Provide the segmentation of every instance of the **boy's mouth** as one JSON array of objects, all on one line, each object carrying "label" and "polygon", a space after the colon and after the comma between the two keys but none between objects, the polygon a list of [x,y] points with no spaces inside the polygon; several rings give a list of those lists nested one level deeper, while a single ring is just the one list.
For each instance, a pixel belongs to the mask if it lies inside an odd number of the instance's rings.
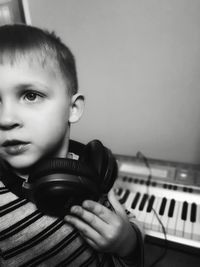
[{"label": "boy's mouth", "polygon": [[11,155],[15,155],[19,154],[23,152],[27,149],[27,144],[28,146],[29,142],[25,142],[20,140],[6,140],[2,145],[3,149],[4,147],[5,152]]}]

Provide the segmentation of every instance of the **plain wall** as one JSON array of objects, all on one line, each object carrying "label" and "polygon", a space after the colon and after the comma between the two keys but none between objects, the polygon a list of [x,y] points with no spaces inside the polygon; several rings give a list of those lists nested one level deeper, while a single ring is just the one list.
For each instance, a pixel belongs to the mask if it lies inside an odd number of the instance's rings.
[{"label": "plain wall", "polygon": [[85,142],[98,138],[115,153],[129,155],[135,155],[137,151],[141,151],[146,157],[184,162],[200,163],[200,15],[200,0],[194,0],[106,0],[28,0],[31,20],[33,25],[54,30],[73,51],[77,60],[80,91],[86,96],[86,106],[84,115],[78,124],[72,126],[72,138]]}]

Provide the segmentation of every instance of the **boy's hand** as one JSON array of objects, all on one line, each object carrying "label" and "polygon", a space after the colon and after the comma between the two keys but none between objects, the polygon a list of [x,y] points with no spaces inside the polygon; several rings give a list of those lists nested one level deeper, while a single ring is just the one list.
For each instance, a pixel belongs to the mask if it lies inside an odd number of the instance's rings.
[{"label": "boy's hand", "polygon": [[130,223],[122,205],[118,201],[114,194],[113,190],[111,190],[108,195],[108,198],[113,207],[115,212],[110,210],[106,207],[96,202],[91,200],[87,200],[83,202],[82,206],[73,206],[71,209],[71,214],[66,216],[65,220],[79,230],[80,233],[83,237],[89,244],[91,246],[98,251],[114,253],[121,257],[127,256],[133,252],[135,248],[136,244],[136,234]]}]

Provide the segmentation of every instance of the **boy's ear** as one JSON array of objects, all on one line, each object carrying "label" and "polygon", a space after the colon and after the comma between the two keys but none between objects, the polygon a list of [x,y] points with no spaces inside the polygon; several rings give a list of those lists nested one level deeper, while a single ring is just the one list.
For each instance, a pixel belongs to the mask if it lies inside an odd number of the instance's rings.
[{"label": "boy's ear", "polygon": [[69,121],[70,123],[74,123],[78,121],[81,117],[83,113],[84,109],[84,100],[85,102],[84,96],[78,93],[74,95],[73,95],[71,99],[71,104],[70,108]]}]

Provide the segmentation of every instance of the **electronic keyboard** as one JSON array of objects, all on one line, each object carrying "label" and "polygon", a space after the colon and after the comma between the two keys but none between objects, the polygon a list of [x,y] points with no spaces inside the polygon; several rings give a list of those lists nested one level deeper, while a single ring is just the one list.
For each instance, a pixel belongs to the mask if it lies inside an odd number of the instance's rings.
[{"label": "electronic keyboard", "polygon": [[147,161],[134,157],[116,155],[118,163],[119,171],[119,175],[114,187],[120,202],[124,205],[126,209],[144,228],[145,236],[150,240],[163,241],[163,244],[166,240],[170,245],[181,248],[200,253],[200,171],[199,166],[195,165],[168,162],[157,160],[150,160]]}]

